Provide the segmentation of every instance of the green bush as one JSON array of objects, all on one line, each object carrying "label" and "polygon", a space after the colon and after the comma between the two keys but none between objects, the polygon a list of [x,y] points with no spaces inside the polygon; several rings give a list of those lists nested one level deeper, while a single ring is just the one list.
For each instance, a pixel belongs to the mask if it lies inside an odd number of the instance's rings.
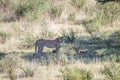
[{"label": "green bush", "polygon": [[27,17],[28,20],[31,19],[29,20],[33,19],[31,20],[35,19],[33,20],[37,19],[41,19],[42,17],[42,13],[46,10],[45,7],[46,5],[46,9],[47,8],[46,4],[48,0],[33,0],[35,1],[30,0],[26,0],[22,3],[23,2],[20,2],[15,10],[15,13],[17,16],[19,18],[24,16]]},{"label": "green bush", "polygon": [[70,3],[70,4],[76,8],[77,9],[81,9],[84,5],[84,0],[71,0]]},{"label": "green bush", "polygon": [[87,19],[82,22],[82,23],[84,26],[86,30],[86,32],[88,32],[92,38],[93,39],[95,39],[99,37],[100,36],[99,33],[100,31],[99,30],[101,26],[101,23],[100,25],[99,21],[92,22],[94,21],[90,20],[87,20]]},{"label": "green bush", "polygon": [[77,37],[77,32],[76,32],[72,29],[71,29],[67,32],[63,31],[63,33],[62,34],[65,39],[65,42],[68,43],[73,43]]},{"label": "green bush", "polygon": [[52,19],[53,18],[59,18],[61,16],[63,9],[61,6],[52,6],[49,11],[49,13]]},{"label": "green bush", "polygon": [[[108,3],[101,5],[98,6],[98,9],[96,9],[96,16],[95,21],[100,21],[98,22],[102,25],[111,24],[117,19],[119,18],[120,7],[119,9],[120,5],[120,3],[112,2],[108,2]],[[109,25],[111,26],[113,25]]]},{"label": "green bush", "polygon": [[119,45],[120,41],[120,30],[116,31],[109,36],[106,41],[106,42],[108,46],[112,45],[116,46],[115,45],[117,46],[118,45],[119,47],[120,43]]},{"label": "green bush", "polygon": [[17,4],[17,2],[20,0],[0,0],[0,5],[2,9],[7,10],[5,9],[11,10],[16,8]]},{"label": "green bush", "polygon": [[76,17],[75,13],[70,13],[68,19],[72,21],[73,21],[77,18]]},{"label": "green bush", "polygon": [[23,3],[20,3],[17,7],[15,11],[15,13],[18,17],[25,16],[25,15],[27,12],[31,12],[38,8],[39,6],[39,0],[35,0],[34,2],[31,0],[27,0]]},{"label": "green bush", "polygon": [[28,7],[25,5],[19,5],[16,10],[15,13],[18,17],[25,16],[25,13],[29,11]]},{"label": "green bush", "polygon": [[110,39],[114,40],[114,42],[120,41],[120,30],[116,31],[109,36]]},{"label": "green bush", "polygon": [[115,63],[113,63],[111,64],[103,67],[105,68],[102,70],[102,74],[105,76],[105,80],[120,80],[120,65]]},{"label": "green bush", "polygon": [[18,20],[22,18],[26,19],[26,17],[29,22],[29,20],[32,21],[34,20],[32,19],[37,20],[35,19],[40,19],[40,21],[43,15],[43,12],[47,11],[48,7],[49,7],[50,1],[48,0],[33,0],[35,1],[31,0],[23,0],[25,1],[17,0],[0,0],[0,6],[5,12],[3,13],[7,13],[8,10],[11,14],[12,15],[7,15],[6,14],[5,19],[3,18],[5,17],[1,16],[2,18],[2,20],[4,20],[8,19],[10,18],[9,22],[10,22],[11,18],[13,18],[15,22],[16,19],[18,19]]},{"label": "green bush", "polygon": [[69,67],[65,67],[64,69],[60,70],[61,74],[60,77],[64,80],[92,80],[93,78],[93,74],[91,72],[84,69],[83,69],[76,67],[71,68]]}]

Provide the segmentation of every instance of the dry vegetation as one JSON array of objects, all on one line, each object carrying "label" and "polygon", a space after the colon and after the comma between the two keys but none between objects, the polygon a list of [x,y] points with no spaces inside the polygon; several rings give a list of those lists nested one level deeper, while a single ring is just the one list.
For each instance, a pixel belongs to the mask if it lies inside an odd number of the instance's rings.
[{"label": "dry vegetation", "polygon": [[[120,22],[120,0],[108,0],[108,2],[100,0],[42,0],[0,0],[0,80],[120,80]],[[63,36],[65,38],[65,42],[60,49],[59,54],[51,54],[54,49],[48,48],[44,48],[45,55],[40,57],[35,61],[33,61],[32,57],[35,52],[34,45],[35,41],[40,38],[49,39],[54,39],[59,36]]]}]

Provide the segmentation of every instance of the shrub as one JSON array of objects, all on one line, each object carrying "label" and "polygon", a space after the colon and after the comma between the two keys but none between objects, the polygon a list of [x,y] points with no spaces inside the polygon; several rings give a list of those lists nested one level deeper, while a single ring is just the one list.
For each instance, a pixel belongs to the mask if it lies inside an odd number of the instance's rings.
[{"label": "shrub", "polygon": [[14,55],[10,54],[8,55],[3,59],[2,60],[0,63],[0,72],[3,72],[1,73],[5,72],[7,76],[10,80],[16,80],[16,74],[15,76],[16,72],[16,71],[18,64],[18,59],[12,56]]},{"label": "shrub", "polygon": [[18,67],[23,71],[23,72],[21,76],[26,77],[34,77],[36,70],[34,65],[27,64],[27,62],[23,64],[20,64],[22,65]]},{"label": "shrub", "polygon": [[109,38],[113,40],[115,42],[116,42],[120,41],[120,30],[119,30],[117,31],[116,31],[109,36]]},{"label": "shrub", "polygon": [[103,67],[105,68],[102,70],[102,74],[105,75],[105,80],[120,80],[120,65],[115,63],[113,63],[111,64]]},{"label": "shrub", "polygon": [[106,41],[106,43],[109,47],[111,45],[115,46],[119,46],[120,44],[119,45],[120,41],[120,30],[119,30],[117,31],[116,31],[109,36]]},{"label": "shrub", "polygon": [[[108,2],[108,3],[98,6],[98,9],[96,9],[96,13],[97,13],[95,21],[98,20],[101,25],[111,24],[117,19],[119,18],[120,7],[119,9],[120,5],[120,3],[112,2]],[[111,26],[112,25],[110,25],[110,26]]]},{"label": "shrub", "polygon": [[76,17],[75,13],[70,13],[68,19],[72,21],[73,21],[77,18]]},{"label": "shrub", "polygon": [[[5,17],[1,16],[3,21],[9,21],[10,23],[11,20],[15,21],[16,19],[27,18],[27,20],[34,21],[30,19],[32,19],[36,20],[37,18],[39,20],[40,18],[40,21],[43,16],[43,12],[45,12],[47,10],[50,3],[49,0],[33,0],[35,1],[29,0],[23,0],[25,1],[17,0],[0,0],[0,6],[4,11],[4,13],[6,13]],[[8,10],[10,14],[8,16]]]},{"label": "shrub", "polygon": [[16,2],[19,0],[13,1],[15,0],[0,0],[0,7],[5,10],[8,9],[8,10],[12,10],[14,7],[14,10],[16,6]]},{"label": "shrub", "polygon": [[25,13],[29,11],[28,7],[26,6],[28,5],[19,5],[16,10],[15,13],[18,17],[25,16]]},{"label": "shrub", "polygon": [[29,20],[32,21],[31,19],[35,19],[33,20],[40,19],[41,20],[43,12],[47,9],[44,9],[48,0],[33,0],[35,1],[30,0],[26,0],[22,3],[23,2],[20,2],[15,11],[15,15],[16,14],[18,18],[25,17]]},{"label": "shrub", "polygon": [[[34,2],[31,0],[25,0],[23,4],[22,1],[17,7],[15,11],[15,14],[19,17],[26,16],[24,15],[28,12],[35,11],[33,10],[37,9],[38,6],[39,8],[38,4],[40,2],[37,1],[39,0],[35,0],[35,2]],[[37,4],[36,2],[37,2],[38,2]]]},{"label": "shrub", "polygon": [[73,29],[69,29],[68,33],[67,31],[66,33],[64,30],[62,34],[65,39],[65,42],[68,43],[73,43],[77,37],[77,31],[76,33]]},{"label": "shrub", "polygon": [[66,67],[62,70],[60,70],[61,74],[60,78],[61,76],[63,80],[92,80],[93,78],[93,74],[89,71],[76,67],[70,68],[71,67]]},{"label": "shrub", "polygon": [[70,4],[76,8],[77,9],[81,9],[84,5],[84,0],[71,0],[70,3]]},{"label": "shrub", "polygon": [[99,34],[99,30],[101,26],[102,25],[98,22],[100,21],[94,21],[96,22],[90,21],[84,21],[81,23],[85,26],[86,32],[88,32],[92,38],[93,39],[95,39],[99,37],[100,35]]},{"label": "shrub", "polygon": [[61,6],[52,6],[49,11],[49,13],[52,19],[53,18],[59,18],[61,16],[63,9]]}]

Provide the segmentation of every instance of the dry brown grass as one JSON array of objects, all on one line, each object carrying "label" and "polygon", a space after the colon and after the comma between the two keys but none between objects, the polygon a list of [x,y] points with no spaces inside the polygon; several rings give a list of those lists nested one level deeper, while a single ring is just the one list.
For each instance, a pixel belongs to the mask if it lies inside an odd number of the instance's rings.
[{"label": "dry brown grass", "polygon": [[[35,64],[31,66],[35,67],[36,65],[37,70],[35,75],[33,76],[35,77],[26,77],[16,79],[18,80],[60,80],[58,79],[62,80],[56,76],[60,75],[60,70],[59,72],[60,69],[66,67],[64,66],[56,65],[52,64],[48,66],[40,66],[39,64]],[[103,67],[103,63],[99,63],[98,61],[98,63],[94,63],[86,64],[79,62],[74,63],[76,64],[70,64],[66,66],[73,67],[77,66],[77,67],[86,69],[90,71],[94,74],[94,80],[100,79],[101,80],[105,77],[104,76],[100,74],[100,71]],[[3,78],[0,77],[0,79],[4,80],[8,80],[9,79]],[[21,65],[27,65],[25,64],[27,63],[23,64]],[[3,74],[0,75],[3,76]]]},{"label": "dry brown grass", "polygon": [[[71,5],[69,4],[70,0],[63,0],[57,1],[59,0],[53,0],[56,1],[55,4],[55,5],[62,4],[64,8],[59,20],[52,21],[47,17],[45,15],[45,21],[41,22],[27,22],[26,20],[22,19],[18,22],[1,22],[0,25],[0,32],[4,32],[4,33],[8,34],[5,43],[0,43],[0,52],[4,52],[6,53],[16,51],[14,52],[22,53],[19,55],[28,55],[29,52],[34,52],[34,43],[37,39],[42,38],[49,39],[53,39],[59,36],[62,36],[62,32],[64,31],[68,31],[70,29],[74,29],[72,30],[76,31],[79,36],[90,36],[90,34],[88,34],[83,26],[84,25],[75,25],[74,22],[68,20],[68,18],[69,14],[74,12],[77,18],[75,19],[77,20],[81,20],[87,17],[91,17],[90,13],[89,12],[85,13],[85,8],[92,11],[92,9],[96,7],[96,3],[95,0],[91,0],[91,2],[88,1],[90,0],[86,0],[86,2],[82,9],[78,11]],[[48,66],[44,65],[41,65],[35,62],[30,62],[22,60],[24,61],[20,62],[19,61],[20,66],[24,69],[27,68],[32,72],[35,68],[35,72],[33,77],[25,77],[25,75],[20,69],[16,69],[18,70],[18,73],[14,73],[17,75],[17,80],[59,80],[59,78],[57,77],[60,73],[60,69],[65,67],[67,66],[72,67],[76,66],[82,68],[84,68],[91,71],[94,75],[94,79],[92,80],[104,80],[104,76],[100,73],[101,70],[104,66],[104,64],[108,64],[110,62],[91,62],[87,64],[83,63],[85,62],[75,61],[74,63],[66,64],[66,66],[62,66],[59,64],[54,64],[51,62],[52,63]],[[104,26],[100,27],[100,33],[103,34],[105,33],[106,34],[110,35],[111,33],[116,31],[120,29],[120,27],[116,27],[120,24],[119,20],[114,23],[114,27],[108,26]],[[0,80],[9,80],[5,73],[1,73],[0,76]],[[67,53],[67,48],[65,45],[62,50],[60,51],[64,53],[66,51]],[[73,52],[69,50],[70,53],[75,53]],[[15,57],[17,56],[13,56],[13,58]],[[22,73],[22,77],[20,77],[21,75]],[[69,46],[68,43],[67,46]],[[59,4],[56,4],[57,3]],[[28,54],[25,54],[26,53]]]},{"label": "dry brown grass", "polygon": [[[68,30],[70,28],[74,28],[75,30],[79,30],[80,34],[82,32],[84,32],[84,28],[82,26],[74,25],[62,24],[48,23],[48,25],[42,25],[38,23],[18,22],[13,22],[9,23],[0,23],[0,31],[5,33],[10,35],[6,37],[9,37],[4,44],[0,43],[1,44],[0,49],[0,51],[6,51],[4,52],[14,51],[25,50],[27,49],[20,45],[22,45],[27,44],[26,40],[29,41],[28,39],[32,40],[32,42],[29,42],[28,45],[31,43],[30,47],[32,45],[34,45],[35,40],[37,40],[39,38],[53,39],[59,36],[61,36],[62,31],[64,30]],[[31,48],[30,49],[30,50],[35,48],[33,47]]]}]

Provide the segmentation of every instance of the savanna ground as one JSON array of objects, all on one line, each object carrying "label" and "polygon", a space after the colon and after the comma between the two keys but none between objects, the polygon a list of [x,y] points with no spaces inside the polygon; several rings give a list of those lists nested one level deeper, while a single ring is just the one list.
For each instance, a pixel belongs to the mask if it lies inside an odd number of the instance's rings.
[{"label": "savanna ground", "polygon": [[[27,0],[0,0],[0,58],[0,80],[120,80],[120,36],[120,4],[119,0],[107,2],[108,1],[102,2],[102,0],[91,0],[91,2],[88,0],[37,0],[33,1]],[[65,41],[64,42],[58,53],[51,53],[55,48],[49,48],[45,47],[43,52],[45,52],[44,56],[40,56],[35,60],[32,59],[32,57],[35,52],[34,44],[37,39],[54,39],[63,35]]]}]

